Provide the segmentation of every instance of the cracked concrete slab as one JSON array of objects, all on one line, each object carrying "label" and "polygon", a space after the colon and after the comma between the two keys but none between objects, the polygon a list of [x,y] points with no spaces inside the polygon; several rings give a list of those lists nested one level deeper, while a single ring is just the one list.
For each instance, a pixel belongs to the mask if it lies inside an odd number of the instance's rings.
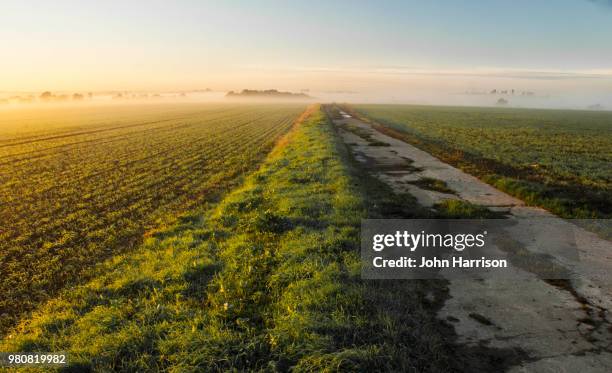
[{"label": "cracked concrete slab", "polygon": [[[523,201],[509,195],[409,144],[376,131],[370,125],[347,114],[342,119],[334,120],[345,143],[349,145],[357,161],[396,192],[406,192],[414,196],[421,205],[429,207],[445,199],[459,199],[509,214],[509,218],[517,221],[512,237],[537,254],[537,247],[530,247],[529,243],[538,227],[521,226],[521,219],[534,217],[551,219],[561,232],[571,232],[573,238],[569,240],[579,255],[579,259],[563,257],[563,244],[553,259],[574,273],[572,280],[545,281],[526,271],[520,275],[521,281],[504,279],[468,280],[449,280],[449,297],[438,313],[439,318],[453,326],[458,344],[469,347],[486,346],[491,348],[515,351],[523,357],[508,369],[512,372],[612,372],[612,327],[610,312],[612,308],[612,243],[556,217],[546,210],[525,205]],[[455,193],[450,194],[424,189],[410,183],[424,177],[434,178],[445,182]]]}]

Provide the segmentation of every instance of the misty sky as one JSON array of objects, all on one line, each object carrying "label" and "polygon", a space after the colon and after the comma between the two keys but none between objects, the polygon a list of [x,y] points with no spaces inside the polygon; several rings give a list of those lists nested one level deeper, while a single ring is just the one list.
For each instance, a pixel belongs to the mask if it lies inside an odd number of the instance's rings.
[{"label": "misty sky", "polygon": [[26,1],[3,0],[0,4],[0,34],[2,38],[0,61],[0,91],[20,90],[189,89],[210,87],[214,89],[269,88],[367,92],[387,92],[389,97],[406,91],[433,92],[451,92],[487,90],[493,87],[540,90],[544,92],[612,96],[612,1],[598,0],[341,1]]}]

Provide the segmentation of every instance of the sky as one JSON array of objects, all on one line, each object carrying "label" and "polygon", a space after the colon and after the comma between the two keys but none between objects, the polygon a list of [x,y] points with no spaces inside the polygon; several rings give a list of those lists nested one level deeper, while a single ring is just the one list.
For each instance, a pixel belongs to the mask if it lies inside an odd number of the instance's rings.
[{"label": "sky", "polygon": [[56,1],[1,0],[0,5],[0,91],[182,90],[208,88],[219,90],[276,88],[357,95],[363,98],[405,99],[504,89],[527,90],[549,96],[609,101],[612,107],[612,0],[526,0],[336,1],[332,0],[288,1],[209,1],[205,0],[143,1]]}]

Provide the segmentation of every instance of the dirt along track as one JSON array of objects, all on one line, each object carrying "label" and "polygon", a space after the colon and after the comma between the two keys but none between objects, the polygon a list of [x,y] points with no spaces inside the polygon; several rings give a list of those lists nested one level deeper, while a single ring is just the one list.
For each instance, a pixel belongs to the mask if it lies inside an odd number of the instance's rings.
[{"label": "dirt along track", "polygon": [[[510,219],[516,219],[515,237],[531,251],[528,242],[532,234],[537,234],[537,227],[521,225],[521,218],[542,217],[563,229],[573,230],[579,261],[568,263],[561,257],[553,259],[560,265],[565,265],[572,274],[571,280],[546,281],[525,269],[518,280],[501,279],[461,280],[449,280],[449,297],[438,313],[439,319],[455,328],[457,347],[476,350],[480,347],[486,347],[487,351],[501,351],[497,356],[489,357],[510,372],[612,372],[612,278],[612,244],[553,215],[543,209],[527,206],[521,201],[447,164],[409,144],[376,131],[367,123],[342,112],[343,118],[333,120],[344,141],[350,148],[356,160],[395,191],[410,193],[424,208],[446,199],[460,199],[503,213]],[[420,187],[417,181],[423,178],[442,180],[452,191],[445,193]]]}]

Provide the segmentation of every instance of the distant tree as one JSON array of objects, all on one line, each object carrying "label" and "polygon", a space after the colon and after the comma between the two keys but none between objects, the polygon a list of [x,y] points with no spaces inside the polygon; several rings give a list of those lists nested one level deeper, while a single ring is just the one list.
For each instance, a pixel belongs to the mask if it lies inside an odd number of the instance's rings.
[{"label": "distant tree", "polygon": [[81,94],[79,93],[75,93],[72,95],[72,99],[75,100],[83,100],[84,98],[85,97]]},{"label": "distant tree", "polygon": [[588,109],[593,110],[603,110],[604,108],[604,106],[600,104],[595,104],[588,106]]},{"label": "distant tree", "polygon": [[43,100],[49,100],[53,98],[53,96],[51,92],[49,91],[45,91],[40,95],[40,99]]},{"label": "distant tree", "polygon": [[233,91],[229,91],[226,95],[228,97],[244,97],[267,98],[284,98],[282,99],[290,98],[292,99],[297,98],[302,99],[307,98],[311,98],[305,92],[297,93],[279,91],[276,89],[259,90],[243,89],[239,94]]},{"label": "distant tree", "polygon": [[508,100],[504,99],[505,98],[501,98],[497,101],[497,105],[504,106],[508,104],[509,103]]}]

